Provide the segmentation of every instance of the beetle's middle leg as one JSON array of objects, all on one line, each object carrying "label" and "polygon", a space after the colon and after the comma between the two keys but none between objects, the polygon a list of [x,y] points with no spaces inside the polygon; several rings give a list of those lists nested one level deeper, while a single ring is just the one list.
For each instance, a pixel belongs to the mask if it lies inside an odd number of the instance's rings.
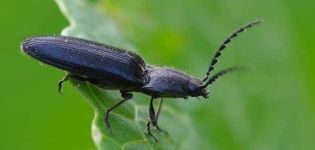
[{"label": "beetle's middle leg", "polygon": [[121,93],[121,97],[122,95],[123,100],[122,100],[117,103],[113,105],[109,108],[107,110],[105,114],[105,118],[104,118],[106,126],[110,129],[110,133],[112,134],[112,132],[109,122],[109,113],[114,109],[119,106],[123,103],[129,100],[133,97],[132,93],[124,92],[125,91],[120,91]]}]

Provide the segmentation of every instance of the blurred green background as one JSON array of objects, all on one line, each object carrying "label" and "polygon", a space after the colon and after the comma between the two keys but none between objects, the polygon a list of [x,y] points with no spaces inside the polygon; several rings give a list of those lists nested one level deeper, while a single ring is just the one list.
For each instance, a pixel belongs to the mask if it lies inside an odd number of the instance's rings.
[{"label": "blurred green background", "polygon": [[[223,39],[235,29],[247,22],[257,19],[263,19],[265,23],[241,36],[231,44],[225,52],[216,70],[235,65],[248,65],[254,67],[254,71],[239,73],[227,76],[210,88],[211,96],[208,100],[197,101],[193,99],[185,102],[181,100],[177,101],[170,100],[165,103],[176,107],[184,113],[189,113],[200,136],[207,142],[208,149],[311,149],[315,147],[315,79],[313,75],[315,71],[315,46],[314,42],[315,36],[315,2],[310,0],[297,1],[291,0],[271,0],[261,1],[239,0],[199,0],[193,1],[171,0],[153,1],[109,0],[102,3],[108,12],[119,25],[126,36],[138,49],[140,55],[144,57],[147,63],[165,66],[173,66],[199,77],[203,77],[211,57],[215,49]],[[65,94],[60,96],[57,91],[57,81],[63,76],[63,72],[43,65],[20,53],[20,41],[27,37],[36,35],[59,34],[68,23],[59,10],[54,1],[42,0],[15,1],[10,0],[0,0],[0,30],[2,35],[0,45],[1,82],[0,93],[0,150],[15,149],[95,149],[93,142],[90,137],[90,126],[93,115],[90,108],[83,99],[69,84],[65,84]]]}]

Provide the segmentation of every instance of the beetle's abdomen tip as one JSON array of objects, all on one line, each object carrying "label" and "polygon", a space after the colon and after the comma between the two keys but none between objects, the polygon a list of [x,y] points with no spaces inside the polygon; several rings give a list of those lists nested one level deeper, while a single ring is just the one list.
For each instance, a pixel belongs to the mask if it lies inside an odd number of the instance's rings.
[{"label": "beetle's abdomen tip", "polygon": [[25,53],[29,55],[31,55],[35,53],[35,49],[36,43],[37,43],[35,38],[28,38],[26,39],[21,42],[21,50]]},{"label": "beetle's abdomen tip", "polygon": [[31,56],[36,58],[40,56],[38,55],[43,55],[43,54],[47,47],[48,46],[45,39],[47,38],[45,37],[31,37],[33,38],[28,38],[22,41],[21,46],[21,50],[25,53]]},{"label": "beetle's abdomen tip", "polygon": [[24,39],[21,43],[20,47],[20,51],[23,55],[27,55],[25,54],[30,55],[31,49],[28,43],[28,42],[27,38],[25,41]]}]

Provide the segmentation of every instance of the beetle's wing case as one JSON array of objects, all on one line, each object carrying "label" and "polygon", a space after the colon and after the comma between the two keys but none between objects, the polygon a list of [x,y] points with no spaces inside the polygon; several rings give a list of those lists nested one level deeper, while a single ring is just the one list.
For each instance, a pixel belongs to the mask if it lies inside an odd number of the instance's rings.
[{"label": "beetle's wing case", "polygon": [[73,74],[98,82],[105,82],[100,84],[109,84],[112,88],[140,86],[146,82],[145,68],[146,66],[142,58],[131,52],[109,46],[91,41],[71,37],[61,36],[44,36],[40,37],[34,37],[25,40],[22,45],[22,49],[29,55],[42,62],[67,71]]}]

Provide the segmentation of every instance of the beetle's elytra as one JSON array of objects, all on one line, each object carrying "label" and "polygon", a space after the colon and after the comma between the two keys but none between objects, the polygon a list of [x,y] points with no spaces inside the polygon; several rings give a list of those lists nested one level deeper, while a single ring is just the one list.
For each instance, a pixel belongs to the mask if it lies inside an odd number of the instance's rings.
[{"label": "beetle's elytra", "polygon": [[210,85],[217,79],[225,74],[239,69],[239,67],[234,67],[223,70],[210,77],[210,74],[226,46],[234,38],[240,33],[262,22],[260,21],[255,21],[240,28],[231,34],[219,47],[212,59],[205,77],[202,79],[195,78],[175,69],[164,67],[157,67],[146,64],[142,58],[136,54],[132,52],[102,44],[87,40],[72,37],[62,36],[44,36],[29,38],[22,42],[22,49],[30,56],[42,62],[66,71],[67,75],[59,82],[59,91],[61,93],[62,83],[69,78],[73,78],[90,82],[102,88],[110,90],[118,90],[121,92],[122,100],[108,109],[104,118],[106,126],[110,129],[109,118],[109,113],[115,108],[126,101],[132,99],[132,92],[140,92],[150,96],[149,111],[150,118],[147,124],[147,131],[149,135],[153,137],[157,143],[157,139],[151,134],[150,127],[151,124],[161,131],[157,123],[159,112],[156,113],[153,106],[153,99],[162,98],[158,109],[160,110],[164,97],[181,98],[196,97],[201,96],[207,99],[208,93],[206,88]]}]

